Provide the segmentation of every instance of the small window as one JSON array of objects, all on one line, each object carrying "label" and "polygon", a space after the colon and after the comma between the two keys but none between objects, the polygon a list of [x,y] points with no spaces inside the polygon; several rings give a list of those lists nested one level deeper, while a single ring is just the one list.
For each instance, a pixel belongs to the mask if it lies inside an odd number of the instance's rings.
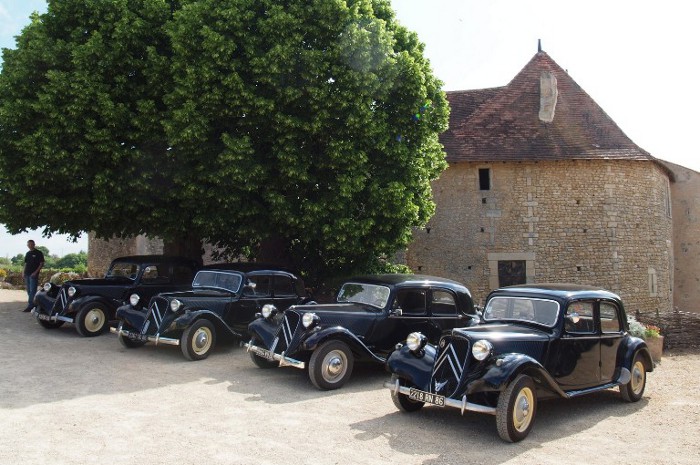
[{"label": "small window", "polygon": [[291,278],[287,276],[278,276],[275,275],[273,292],[276,297],[296,296],[296,292],[294,284]]},{"label": "small window", "polygon": [[600,305],[600,312],[601,328],[603,333],[616,333],[621,331],[617,308],[616,306],[610,303],[606,302],[602,302]]},{"label": "small window", "polygon": [[486,168],[482,168],[478,170],[479,176],[479,189],[483,191],[487,191],[491,189],[490,169]]},{"label": "small window", "polygon": [[452,293],[444,290],[433,290],[431,307],[433,315],[448,315],[453,316],[457,314],[457,309],[454,296]]},{"label": "small window", "polygon": [[593,310],[594,306],[592,302],[577,301],[570,304],[566,311],[565,324],[566,331],[572,333],[594,333],[595,327],[593,317]]},{"label": "small window", "polygon": [[426,290],[413,289],[415,290],[404,290],[399,292],[397,296],[397,301],[399,306],[402,310],[402,314],[406,316],[425,315],[426,313]]},{"label": "small window", "polygon": [[262,297],[266,297],[270,295],[271,283],[271,276],[263,275],[255,275],[249,277],[247,283],[246,287],[247,291],[243,294],[249,296]]}]

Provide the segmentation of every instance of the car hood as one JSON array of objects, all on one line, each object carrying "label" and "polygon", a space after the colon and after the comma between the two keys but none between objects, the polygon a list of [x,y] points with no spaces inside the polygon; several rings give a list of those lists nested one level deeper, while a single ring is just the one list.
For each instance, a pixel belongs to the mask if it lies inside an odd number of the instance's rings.
[{"label": "car hood", "polygon": [[549,336],[547,332],[523,325],[503,324],[484,324],[466,328],[457,328],[453,330],[453,334],[457,334],[470,339],[487,339],[491,341],[512,341],[527,340],[544,341],[549,340]]},{"label": "car hood", "polygon": [[125,277],[112,277],[110,278],[91,278],[71,280],[64,283],[62,287],[71,287],[69,286],[77,287],[100,286],[122,286],[129,285],[135,281]]},{"label": "car hood", "polygon": [[292,306],[287,310],[295,311],[301,315],[305,313],[314,313],[320,316],[343,316],[341,315],[355,316],[358,314],[377,314],[381,313],[381,309],[368,305],[355,303],[336,303],[332,304],[297,305]]},{"label": "car hood", "polygon": [[161,293],[160,296],[169,299],[189,299],[206,298],[210,297],[215,298],[231,298],[237,295],[228,291],[216,289],[198,289],[194,290],[190,290],[178,292]]}]

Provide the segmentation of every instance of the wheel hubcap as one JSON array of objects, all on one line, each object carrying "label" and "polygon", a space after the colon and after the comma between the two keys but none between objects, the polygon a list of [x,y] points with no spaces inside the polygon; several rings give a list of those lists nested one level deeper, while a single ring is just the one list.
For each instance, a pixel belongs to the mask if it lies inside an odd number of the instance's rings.
[{"label": "wheel hubcap", "polygon": [[532,417],[531,406],[534,400],[534,396],[531,390],[526,388],[520,391],[513,407],[513,424],[516,429],[521,432],[527,429],[531,421]]},{"label": "wheel hubcap", "polygon": [[101,329],[104,323],[105,317],[102,311],[94,309],[89,311],[85,319],[85,325],[89,332],[95,332]]},{"label": "wheel hubcap", "polygon": [[200,328],[195,335],[193,339],[193,349],[199,354],[206,352],[209,348],[211,343],[211,335],[208,330],[204,328]]},{"label": "wheel hubcap", "polygon": [[325,356],[324,363],[323,377],[326,381],[333,382],[342,377],[346,371],[347,361],[345,356],[342,352],[334,351]]},{"label": "wheel hubcap", "polygon": [[645,374],[644,368],[641,362],[636,362],[634,366],[632,372],[631,383],[632,389],[635,394],[639,394],[644,384],[644,380]]}]

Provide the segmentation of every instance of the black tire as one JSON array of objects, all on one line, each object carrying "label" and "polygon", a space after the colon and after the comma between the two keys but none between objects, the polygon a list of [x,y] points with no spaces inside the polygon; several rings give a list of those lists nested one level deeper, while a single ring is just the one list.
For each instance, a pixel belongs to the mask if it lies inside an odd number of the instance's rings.
[{"label": "black tire", "polygon": [[37,320],[41,326],[47,329],[55,329],[60,327],[66,322],[62,321],[50,321],[38,319]]},{"label": "black tire", "polygon": [[507,442],[518,442],[525,438],[529,433],[533,425],[537,410],[537,401],[535,383],[528,375],[518,375],[499,396],[496,411],[497,429],[500,437]]},{"label": "black tire", "polygon": [[312,353],[309,363],[309,377],[313,385],[320,390],[332,390],[337,389],[343,386],[351,376],[354,363],[354,357],[348,346],[343,342],[335,340],[331,340],[323,343]]},{"label": "black tire", "polygon": [[636,402],[641,399],[645,389],[646,381],[646,367],[641,354],[637,353],[634,358],[631,369],[631,378],[629,382],[623,385],[619,386],[620,393],[623,400],[627,402]]},{"label": "black tire", "polygon": [[108,316],[108,312],[104,305],[97,303],[93,303],[87,305],[80,310],[77,315],[75,321],[76,330],[82,337],[94,337],[99,335],[107,329],[109,323]]},{"label": "black tire", "polygon": [[[424,406],[425,402],[411,400],[406,394],[397,393],[392,390],[391,395],[392,400],[395,406],[401,411],[410,413],[420,410]],[[405,380],[400,379],[397,375],[393,374],[391,378],[391,382],[395,385],[396,381],[399,380],[400,385],[410,387]]]},{"label": "black tire", "polygon": [[128,337],[121,334],[118,334],[118,339],[122,346],[126,348],[131,349],[142,347],[145,343],[144,341],[136,341],[129,338]]},{"label": "black tire", "polygon": [[180,345],[183,355],[189,360],[194,361],[204,359],[208,357],[215,345],[216,341],[216,334],[214,325],[208,320],[204,319],[200,319],[195,321],[192,325],[185,330],[180,339]]},{"label": "black tire", "polygon": [[[253,352],[249,350],[249,355],[254,364],[258,367],[262,369],[268,369],[278,367],[280,364],[276,361],[269,360],[259,356]],[[260,346],[262,342],[257,338],[253,338],[252,341],[253,345]]]}]

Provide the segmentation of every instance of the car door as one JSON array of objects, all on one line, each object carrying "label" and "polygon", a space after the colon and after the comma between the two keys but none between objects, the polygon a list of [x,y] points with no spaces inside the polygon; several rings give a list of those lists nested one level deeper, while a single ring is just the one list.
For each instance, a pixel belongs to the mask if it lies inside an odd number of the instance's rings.
[{"label": "car door", "polygon": [[428,306],[428,311],[430,319],[430,328],[441,333],[446,330],[456,327],[464,326],[470,320],[458,312],[457,301],[457,297],[452,290],[444,288],[432,288],[429,293]]},{"label": "car door", "polygon": [[551,362],[550,372],[564,390],[575,390],[600,385],[600,337],[597,331],[595,316],[596,301],[576,301],[569,303],[564,312],[563,330],[559,339],[554,343],[550,354]]},{"label": "car door", "polygon": [[273,276],[272,287],[272,303],[276,306],[278,310],[282,311],[292,305],[299,303],[301,297],[298,295],[296,283],[292,277],[287,275],[278,274]]},{"label": "car door", "polygon": [[621,321],[621,309],[614,302],[604,301],[599,302],[599,325],[601,330],[600,343],[601,384],[607,383],[612,381],[618,364],[617,360],[618,352],[623,336],[623,331]]},{"label": "car door", "polygon": [[231,304],[231,308],[227,311],[226,321],[233,329],[240,333],[245,333],[250,322],[255,318],[255,314],[261,311],[263,306],[267,303],[272,303],[272,294],[271,290],[272,286],[273,276],[269,274],[255,273],[248,273],[239,299],[234,300]]}]

